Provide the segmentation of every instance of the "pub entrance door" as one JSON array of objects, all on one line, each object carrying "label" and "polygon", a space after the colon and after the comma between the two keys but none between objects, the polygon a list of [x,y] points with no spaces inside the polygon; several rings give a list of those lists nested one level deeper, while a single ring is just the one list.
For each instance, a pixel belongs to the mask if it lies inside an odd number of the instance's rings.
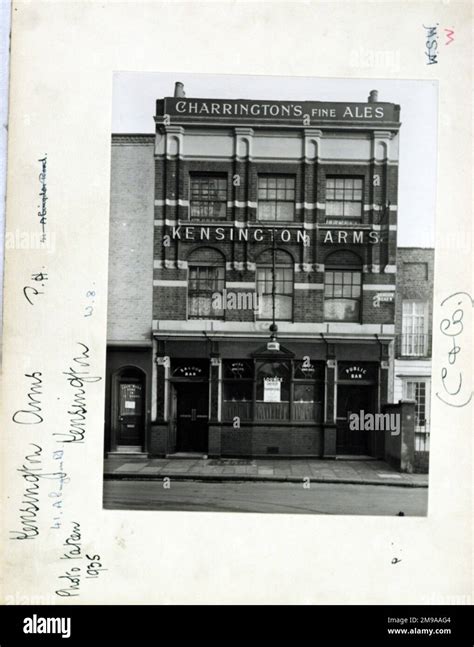
[{"label": "pub entrance door", "polygon": [[176,420],[177,424],[177,429],[176,448],[178,452],[201,452],[206,453],[208,450],[208,418],[209,396],[209,386],[208,382],[189,382],[175,383],[177,395]]},{"label": "pub entrance door", "polygon": [[[368,455],[373,444],[373,434],[370,426],[364,424],[365,414],[374,414],[378,409],[378,365],[374,362],[357,362],[339,361],[338,366],[337,399],[336,432],[336,454],[341,455]],[[351,423],[350,414],[356,414],[358,420]]]},{"label": "pub entrance door", "polygon": [[[351,429],[349,417],[351,413],[356,414],[360,421],[360,413],[363,411],[362,417],[365,413],[373,413],[375,410],[374,386],[370,385],[346,384],[339,384],[337,394],[337,427],[336,452],[340,455],[367,455],[369,451],[369,433],[363,429]],[[353,424],[352,427],[357,426]]]}]

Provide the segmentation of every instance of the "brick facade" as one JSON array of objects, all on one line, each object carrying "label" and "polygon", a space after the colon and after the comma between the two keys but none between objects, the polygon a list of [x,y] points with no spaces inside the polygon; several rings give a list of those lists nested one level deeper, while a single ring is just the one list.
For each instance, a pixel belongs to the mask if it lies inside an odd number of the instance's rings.
[{"label": "brick facade", "polygon": [[[434,250],[429,248],[398,248],[397,257],[397,285],[395,311],[395,325],[394,400],[397,401],[403,398],[412,397],[416,400],[415,450],[414,463],[415,471],[428,473],[430,437],[430,413],[432,360],[431,362],[432,346],[433,297],[434,273]],[[424,329],[422,333],[422,343],[414,346],[406,341],[406,328],[403,323],[403,301],[418,302],[424,306]]]},{"label": "brick facade", "polygon": [[[312,114],[335,115],[335,119],[302,123],[297,105],[290,119],[270,116],[292,112],[284,103],[262,109],[264,116],[233,119],[234,104],[212,102],[211,114],[195,115],[195,100],[158,100],[155,136],[118,136],[113,139],[110,258],[109,340],[116,344],[110,388],[122,383],[117,352],[121,342],[125,379],[134,380],[134,393],[139,393],[145,379],[146,406],[142,423],[146,431],[136,445],[153,456],[193,450],[216,455],[334,456],[338,453],[381,453],[377,439],[370,437],[347,442],[345,397],[350,404],[353,385],[376,411],[388,400],[389,351],[394,339],[395,313],[399,106],[377,102],[370,104],[300,104]],[[189,268],[221,268],[224,288],[238,296],[256,294],[258,269],[271,267],[272,253],[292,274],[292,310],[278,321],[277,346],[269,344],[271,318],[262,319],[252,308],[227,308],[220,314],[192,318],[189,297]],[[361,273],[360,315],[358,321],[326,320],[324,302],[326,272]],[[259,220],[259,177],[294,177],[294,217],[287,222]],[[328,178],[362,179],[361,220],[328,220],[326,187]],[[191,179],[204,174],[225,179],[225,206],[216,218],[191,219]],[[355,386],[339,369],[339,362],[349,362],[360,380]],[[152,343],[149,365],[132,348]],[[245,364],[248,375],[243,382],[229,382],[228,371],[242,372]],[[120,424],[107,444],[112,447],[120,443]],[[243,416],[231,417],[229,410],[241,411]],[[316,364],[322,375],[312,378]],[[304,357],[309,371],[299,368]],[[189,115],[180,114],[187,105],[191,109]],[[286,377],[274,378],[279,369]],[[276,384],[278,395],[269,395]]]},{"label": "brick facade", "polygon": [[153,136],[114,135],[112,141],[111,164],[111,189],[109,245],[108,306],[108,341],[139,341],[150,340],[152,313],[153,234],[154,140]]},{"label": "brick facade", "polygon": [[[403,300],[419,300],[427,302],[427,324],[426,333],[430,342],[428,346],[426,357],[431,357],[431,348],[433,308],[434,266],[434,250],[430,248],[415,248],[399,247],[397,251],[397,289],[396,293],[395,332],[398,338],[402,333],[402,306]],[[401,357],[398,345],[396,357]]]}]

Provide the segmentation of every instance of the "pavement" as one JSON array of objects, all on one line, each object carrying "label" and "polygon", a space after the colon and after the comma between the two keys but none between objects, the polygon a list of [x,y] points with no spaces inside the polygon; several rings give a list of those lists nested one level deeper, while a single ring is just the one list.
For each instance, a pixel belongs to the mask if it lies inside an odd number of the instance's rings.
[{"label": "pavement", "polygon": [[319,459],[281,459],[199,458],[190,458],[172,457],[160,459],[129,455],[114,455],[104,459],[104,478],[108,480],[161,480],[166,477],[177,480],[226,481],[260,481],[301,483],[306,482],[378,485],[404,487],[428,488],[428,474],[410,474],[400,473],[383,461],[375,460]]}]

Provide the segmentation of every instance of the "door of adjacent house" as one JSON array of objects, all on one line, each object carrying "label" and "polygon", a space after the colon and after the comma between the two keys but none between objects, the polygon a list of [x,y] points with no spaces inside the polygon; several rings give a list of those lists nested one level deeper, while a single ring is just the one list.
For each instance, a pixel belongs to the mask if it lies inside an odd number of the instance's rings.
[{"label": "door of adjacent house", "polygon": [[176,447],[178,452],[207,452],[208,448],[208,418],[209,396],[209,386],[207,382],[184,382],[175,385],[177,392],[177,443]]},{"label": "door of adjacent house", "polygon": [[364,455],[368,454],[369,448],[369,433],[363,429],[351,429],[349,417],[352,412],[360,417],[360,412],[371,413],[375,412],[375,387],[372,385],[348,384],[338,384],[337,389],[337,454],[344,455]]},{"label": "door of adjacent house", "polygon": [[118,405],[117,446],[133,446],[138,447],[142,445],[144,422],[144,389],[143,380],[138,376],[135,377],[125,374],[118,379]]}]

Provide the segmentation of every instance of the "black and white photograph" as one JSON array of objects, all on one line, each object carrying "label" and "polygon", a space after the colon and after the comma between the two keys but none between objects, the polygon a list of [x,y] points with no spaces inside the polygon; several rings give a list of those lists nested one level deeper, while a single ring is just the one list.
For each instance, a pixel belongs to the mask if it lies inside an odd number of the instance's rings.
[{"label": "black and white photograph", "polygon": [[110,509],[353,515],[426,516],[428,509],[437,126],[437,82],[425,81],[117,72],[113,80],[104,445],[104,507]]},{"label": "black and white photograph", "polygon": [[[271,642],[401,643],[418,638],[472,645],[472,387],[472,73],[472,3],[467,0],[88,0],[13,0],[1,5],[4,61],[0,65],[5,186],[0,428],[2,432],[0,647],[34,642],[88,644],[166,642],[227,642],[215,631],[216,609],[233,642]],[[283,622],[279,606],[295,614],[295,621]]]}]

